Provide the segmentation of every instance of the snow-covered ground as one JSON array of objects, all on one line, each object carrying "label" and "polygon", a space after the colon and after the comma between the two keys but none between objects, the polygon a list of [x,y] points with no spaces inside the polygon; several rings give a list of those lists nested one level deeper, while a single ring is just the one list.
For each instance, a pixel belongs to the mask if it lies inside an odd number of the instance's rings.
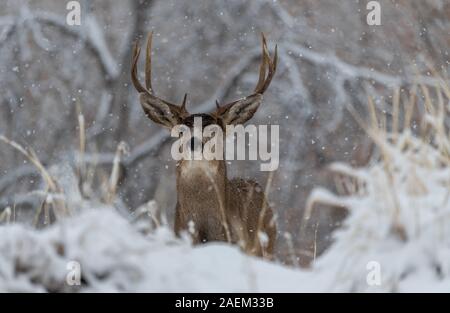
[{"label": "snow-covered ground", "polygon": [[[136,219],[119,213],[114,207],[105,205],[89,208],[85,202],[72,217],[64,218],[41,230],[17,223],[0,226],[0,292],[32,292],[61,291],[66,292],[97,291],[200,292],[381,292],[450,292],[450,210],[448,184],[449,171],[438,150],[408,134],[399,138],[398,143],[384,146],[391,158],[389,162],[379,161],[364,169],[353,169],[343,164],[334,164],[331,169],[360,181],[354,185],[354,194],[344,197],[319,189],[312,194],[310,200],[311,210],[315,202],[333,203],[347,207],[350,213],[342,228],[335,233],[335,243],[308,269],[297,269],[245,255],[237,247],[222,243],[212,243],[193,247],[187,238],[175,238],[171,230],[165,226],[149,229],[147,224],[151,217]],[[72,284],[77,282],[78,268],[80,285]]]},{"label": "snow-covered ground", "polygon": [[[280,292],[307,291],[311,284],[304,284],[310,275],[297,270],[289,269],[279,265],[244,255],[237,247],[219,243],[209,244],[193,248],[187,240],[175,239],[168,229],[162,227],[150,235],[144,236],[124,218],[112,210],[104,209],[94,209],[56,224],[42,231],[36,231],[20,225],[0,227],[0,252],[0,291],[76,291],[80,288],[84,291],[126,291],[173,292],[177,291],[188,292],[250,292],[268,291]],[[70,261],[76,261],[80,263],[82,280],[80,287],[68,285],[65,277],[71,277]]]}]

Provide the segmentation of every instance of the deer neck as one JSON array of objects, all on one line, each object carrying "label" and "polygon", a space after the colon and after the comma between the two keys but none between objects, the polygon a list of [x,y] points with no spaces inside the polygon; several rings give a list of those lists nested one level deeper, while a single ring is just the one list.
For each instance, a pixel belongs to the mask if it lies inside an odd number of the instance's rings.
[{"label": "deer neck", "polygon": [[177,169],[177,199],[181,208],[191,211],[205,211],[213,214],[215,209],[219,210],[222,204],[225,209],[226,207],[227,198],[226,200],[227,181],[226,166],[224,161],[210,161],[202,160],[198,161],[195,160],[191,161],[183,161],[178,164]]}]

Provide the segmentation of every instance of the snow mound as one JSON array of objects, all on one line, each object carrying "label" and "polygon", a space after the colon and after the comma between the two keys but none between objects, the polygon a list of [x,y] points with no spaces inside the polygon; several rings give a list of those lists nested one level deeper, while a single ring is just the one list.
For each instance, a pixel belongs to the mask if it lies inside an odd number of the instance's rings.
[{"label": "snow mound", "polygon": [[[162,227],[148,235],[143,235],[127,220],[112,210],[104,209],[93,209],[84,212],[75,217],[62,220],[47,228],[39,231],[17,224],[0,227],[0,251],[0,292],[79,292],[87,291],[172,292],[281,292],[302,291],[301,283],[308,274],[245,255],[236,247],[225,244],[216,243],[194,247],[186,240],[175,238],[169,229]],[[71,284],[70,280],[73,261],[79,262],[81,277],[79,286]]]}]

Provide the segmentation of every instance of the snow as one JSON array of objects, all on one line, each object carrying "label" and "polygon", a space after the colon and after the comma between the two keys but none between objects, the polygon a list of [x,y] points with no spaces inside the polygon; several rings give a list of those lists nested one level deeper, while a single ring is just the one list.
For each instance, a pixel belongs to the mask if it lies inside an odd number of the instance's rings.
[{"label": "snow", "polygon": [[[273,263],[244,255],[237,247],[218,243],[208,244],[193,248],[187,240],[174,238],[171,231],[163,227],[147,236],[142,234],[126,219],[115,212],[113,208],[91,209],[77,216],[65,220],[41,231],[37,231],[18,224],[0,227],[0,251],[0,292],[71,291],[92,291],[203,292],[280,292],[305,291],[307,287],[299,283],[310,274],[297,270],[289,269]],[[80,263],[83,283],[80,287],[66,285],[67,266],[72,260]]]},{"label": "snow", "polygon": [[[405,130],[401,134],[383,133],[379,130],[369,130],[381,149],[382,158],[366,168],[355,170],[341,164],[333,165],[332,169],[358,179],[357,188],[348,196],[339,196],[318,188],[310,197],[306,214],[307,219],[315,203],[333,204],[346,207],[350,213],[343,225],[335,234],[335,242],[316,262],[314,269],[319,272],[327,272],[329,277],[335,277],[335,283],[329,286],[331,291],[429,292],[450,292],[450,207],[448,185],[449,170],[446,161],[446,146],[441,143],[448,139],[447,134],[440,132],[441,124],[435,122],[431,131],[430,141],[426,141]],[[373,285],[367,282],[370,264],[379,265],[380,279],[379,284]],[[395,140],[385,139],[396,136]]]},{"label": "snow", "polygon": [[[389,216],[383,213],[383,200],[375,208],[371,196],[354,201],[355,209],[336,236],[336,242],[317,262],[311,270],[301,270],[245,255],[237,247],[222,243],[211,243],[193,247],[186,238],[175,238],[171,230],[164,225],[144,234],[141,227],[122,216],[111,207],[84,209],[80,214],[62,220],[43,230],[36,230],[20,224],[12,224],[0,227],[0,292],[43,292],[47,291],[82,292],[96,291],[165,292],[334,292],[357,291],[390,291],[407,292],[428,291],[445,292],[450,290],[450,248],[448,235],[438,236],[438,228],[429,223],[432,215],[428,216],[421,225],[421,234],[406,243],[392,234]],[[375,260],[381,264],[381,286],[370,286],[366,283],[367,263]],[[80,286],[67,285],[68,266],[73,260],[80,263],[82,281]],[[417,201],[417,205],[424,205],[436,198],[429,197],[425,202]],[[441,278],[433,268],[439,264]],[[407,237],[415,230],[406,228]]]}]

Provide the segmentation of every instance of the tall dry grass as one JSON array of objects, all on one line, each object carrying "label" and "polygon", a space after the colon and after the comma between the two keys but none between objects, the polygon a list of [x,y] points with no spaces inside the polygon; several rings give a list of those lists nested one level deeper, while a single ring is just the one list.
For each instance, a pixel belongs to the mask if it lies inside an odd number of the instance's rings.
[{"label": "tall dry grass", "polygon": [[[360,126],[373,141],[376,147],[372,160],[364,167],[354,168],[344,163],[331,164],[330,169],[334,177],[340,177],[336,181],[336,194],[322,188],[315,189],[308,199],[304,219],[306,225],[317,205],[347,210],[348,215],[343,224],[334,234],[335,241],[312,266],[332,276],[333,280],[329,290],[350,291],[362,291],[373,290],[388,291],[421,290],[427,282],[434,288],[439,288],[440,282],[450,277],[450,232],[450,133],[450,81],[434,73],[438,83],[434,87],[418,84],[407,91],[395,88],[389,106],[380,107],[381,102],[368,97],[368,118],[364,118],[353,106],[349,105],[348,109]],[[380,265],[383,277],[380,286],[371,286],[366,281],[367,272],[366,265],[373,261]]]},{"label": "tall dry grass", "polygon": [[[28,148],[5,136],[0,133],[0,141],[14,149],[24,156],[24,158],[33,164],[40,176],[44,185],[43,189],[30,191],[27,195],[37,197],[42,200],[35,210],[33,225],[37,226],[42,222],[43,225],[48,225],[56,221],[72,215],[76,209],[81,204],[73,202],[79,198],[70,196],[74,193],[80,194],[85,202],[93,201],[112,206],[117,198],[117,192],[120,175],[120,165],[124,156],[128,151],[127,145],[123,142],[119,143],[109,176],[104,174],[103,170],[96,168],[95,162],[89,165],[86,164],[84,159],[87,144],[86,139],[86,134],[85,121],[81,106],[77,102],[78,140],[78,151],[76,159],[72,167],[77,181],[76,185],[63,187],[64,184],[60,182],[58,177],[52,175],[50,170],[43,165],[38,156],[32,148]],[[14,215],[10,207],[6,207],[0,214],[0,223],[5,222],[9,223]],[[97,187],[97,180],[100,180],[100,188]],[[56,167],[61,166],[57,164]]]}]

